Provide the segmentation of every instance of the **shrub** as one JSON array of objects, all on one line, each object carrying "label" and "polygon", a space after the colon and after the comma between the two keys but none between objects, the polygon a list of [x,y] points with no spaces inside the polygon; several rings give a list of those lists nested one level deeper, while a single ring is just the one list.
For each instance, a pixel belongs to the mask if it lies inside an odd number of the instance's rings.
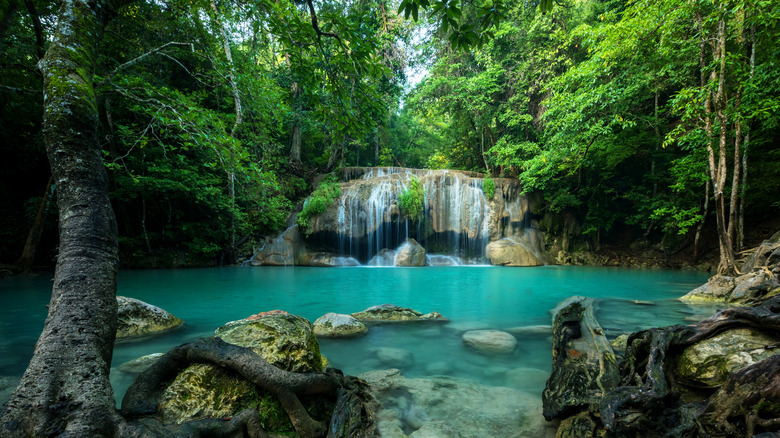
[{"label": "shrub", "polygon": [[484,178],[482,186],[484,193],[487,199],[492,199],[495,193],[495,183],[493,179],[489,176]]},{"label": "shrub", "polygon": [[302,210],[297,219],[298,224],[302,230],[307,230],[309,225],[309,220],[313,217],[320,215],[341,195],[340,184],[334,175],[331,174],[321,181],[316,189],[305,202]]},{"label": "shrub", "polygon": [[425,193],[423,185],[417,177],[412,176],[409,188],[402,193],[397,200],[402,214],[406,215],[410,219],[419,221],[423,219]]}]

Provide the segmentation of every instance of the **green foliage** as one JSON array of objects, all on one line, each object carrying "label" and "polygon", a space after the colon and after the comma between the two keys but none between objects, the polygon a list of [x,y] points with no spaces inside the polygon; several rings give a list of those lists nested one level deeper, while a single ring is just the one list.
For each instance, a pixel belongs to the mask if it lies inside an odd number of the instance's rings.
[{"label": "green foliage", "polygon": [[482,188],[483,188],[483,192],[486,198],[490,200],[494,197],[495,191],[495,182],[490,176],[486,176],[483,181]]},{"label": "green foliage", "polygon": [[310,219],[321,214],[330,207],[341,194],[340,183],[334,174],[330,174],[322,180],[312,194],[305,202],[302,211],[298,214],[297,223],[305,232],[308,228]]},{"label": "green foliage", "polygon": [[416,221],[420,221],[424,218],[425,196],[425,191],[422,182],[415,176],[411,176],[409,187],[400,194],[398,198],[398,203],[401,213],[408,217],[410,219]]}]

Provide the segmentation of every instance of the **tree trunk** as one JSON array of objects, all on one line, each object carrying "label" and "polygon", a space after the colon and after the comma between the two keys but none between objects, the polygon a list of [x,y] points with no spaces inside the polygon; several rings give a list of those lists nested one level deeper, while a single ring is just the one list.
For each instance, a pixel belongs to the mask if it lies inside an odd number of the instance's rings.
[{"label": "tree trunk", "polygon": [[[726,45],[725,12],[721,10],[717,28],[717,36],[712,43],[713,58],[718,64],[718,70],[713,69],[710,74],[710,81],[717,80],[718,87],[714,96],[709,93],[705,103],[705,110],[706,114],[705,127],[709,140],[707,144],[708,161],[715,200],[716,226],[719,240],[720,260],[717,272],[724,275],[733,275],[737,273],[732,242],[726,215],[725,197],[724,191],[728,169],[726,160],[728,124],[726,113],[725,77],[726,71]],[[712,105],[719,123],[718,149],[717,160],[711,141],[713,133],[712,120]],[[702,34],[702,39],[706,36]]]},{"label": "tree trunk", "polygon": [[[212,0],[210,4],[213,12],[213,20],[221,35],[223,42],[223,47],[228,66],[228,81],[230,85],[234,101],[235,120],[230,133],[231,137],[235,139],[239,128],[243,121],[242,103],[237,83],[231,48],[227,33],[219,18],[219,13],[215,0]],[[228,164],[227,174],[231,211],[229,237],[228,263],[233,264],[237,263],[236,237],[236,215],[235,211],[236,207],[235,197],[235,176],[236,160],[234,151],[232,146],[229,147],[230,157]]]},{"label": "tree trunk", "polygon": [[50,177],[42,200],[33,225],[29,233],[21,256],[15,264],[20,266],[23,274],[31,272],[37,249],[43,229],[44,221],[50,204],[51,198],[54,193],[55,188],[52,177]]},{"label": "tree trunk", "polygon": [[[737,250],[740,251],[744,248],[744,217],[746,189],[748,174],[748,157],[750,141],[750,125],[748,124],[745,128],[741,166],[742,170],[742,183],[740,187],[740,201],[737,223],[737,232],[736,236],[737,242]],[[756,28],[752,25],[750,33],[750,52],[749,63],[750,67],[749,80],[752,82],[755,70],[756,40]]]},{"label": "tree trunk", "polygon": [[108,377],[116,330],[117,231],[115,219],[108,196],[107,178],[97,134],[98,114],[92,75],[97,56],[96,46],[113,4],[94,0],[66,0],[61,3],[57,27],[50,47],[40,65],[43,73],[45,95],[43,124],[45,144],[58,194],[60,244],[48,316],[31,361],[19,385],[8,402],[2,416],[0,436],[112,436],[118,420],[112,389]]},{"label": "tree trunk", "polygon": [[295,116],[292,127],[290,155],[290,162],[292,166],[298,168],[302,167],[301,153],[302,139],[302,132],[300,100],[301,91],[298,82],[294,82],[291,87],[293,92],[293,104],[296,108]]},{"label": "tree trunk", "polygon": [[702,218],[698,225],[695,233],[694,242],[694,248],[693,259],[694,263],[698,262],[699,254],[699,243],[702,230],[706,220],[707,214],[708,216],[709,200],[710,182],[708,179],[705,184],[705,193],[703,205],[703,209]]}]

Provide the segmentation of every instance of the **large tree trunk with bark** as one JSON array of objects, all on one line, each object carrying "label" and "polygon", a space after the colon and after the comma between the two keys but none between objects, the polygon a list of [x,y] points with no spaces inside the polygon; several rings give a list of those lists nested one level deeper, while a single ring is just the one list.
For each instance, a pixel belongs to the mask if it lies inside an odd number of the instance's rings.
[{"label": "large tree trunk with bark", "polygon": [[116,222],[109,200],[106,174],[97,135],[98,113],[92,79],[98,41],[111,5],[93,0],[64,0],[60,7],[59,20],[52,43],[40,65],[44,78],[44,137],[58,196],[60,244],[48,317],[31,361],[18,387],[7,404],[2,416],[0,436],[111,436],[118,419],[112,389],[108,378],[117,323],[115,294],[118,258]]},{"label": "large tree trunk with bark", "polygon": [[[231,419],[204,419],[178,426],[162,424],[159,419],[144,415],[152,413],[153,396],[166,376],[191,362],[207,362],[231,369],[278,395],[300,436],[319,436],[329,432],[333,436],[356,436],[353,425],[370,427],[373,422],[372,403],[364,384],[335,372],[306,375],[285,372],[275,369],[250,350],[213,340],[183,346],[174,350],[154,368],[159,372],[144,375],[129,393],[130,399],[122,416],[117,410],[109,377],[117,324],[116,286],[118,258],[117,226],[108,195],[108,180],[98,139],[98,107],[92,80],[98,52],[97,44],[108,20],[123,0],[65,0],[61,3],[56,33],[40,66],[44,79],[44,136],[58,198],[60,243],[49,314],[29,365],[19,385],[4,407],[0,421],[0,437],[175,437],[267,436],[260,426],[257,411],[243,411]],[[337,400],[337,407],[329,426],[313,420],[301,409],[298,394],[325,393]]]}]

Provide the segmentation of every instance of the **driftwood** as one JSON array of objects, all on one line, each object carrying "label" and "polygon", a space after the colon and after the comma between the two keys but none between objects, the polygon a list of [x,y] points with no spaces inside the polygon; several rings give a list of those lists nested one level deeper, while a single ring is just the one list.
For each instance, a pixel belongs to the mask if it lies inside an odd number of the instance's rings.
[{"label": "driftwood", "polygon": [[[253,438],[270,436],[261,427],[257,411],[245,410],[230,419],[212,419],[192,421],[179,426],[167,426],[158,424],[150,417],[158,411],[158,397],[165,388],[165,384],[192,363],[208,363],[235,371],[248,381],[276,396],[289,416],[297,434],[303,438],[327,436],[332,437],[349,437],[372,436],[375,427],[373,411],[375,402],[368,392],[368,385],[356,378],[343,376],[338,370],[330,369],[323,373],[295,373],[282,370],[270,364],[250,349],[230,344],[218,338],[204,338],[174,348],[136,378],[123,399],[121,413],[134,426],[127,430],[127,436],[142,436],[151,429],[155,436],[164,436],[163,429],[171,431],[174,436],[229,436],[235,433],[239,436],[247,435]],[[336,407],[329,425],[312,419],[298,397],[316,394],[330,396],[336,400]]]},{"label": "driftwood", "polygon": [[543,414],[547,420],[565,417],[596,405],[605,392],[614,389],[619,382],[617,363],[615,355],[593,313],[593,298],[573,297],[561,304],[561,308],[555,315],[553,334],[553,364],[552,373],[543,393]]}]

